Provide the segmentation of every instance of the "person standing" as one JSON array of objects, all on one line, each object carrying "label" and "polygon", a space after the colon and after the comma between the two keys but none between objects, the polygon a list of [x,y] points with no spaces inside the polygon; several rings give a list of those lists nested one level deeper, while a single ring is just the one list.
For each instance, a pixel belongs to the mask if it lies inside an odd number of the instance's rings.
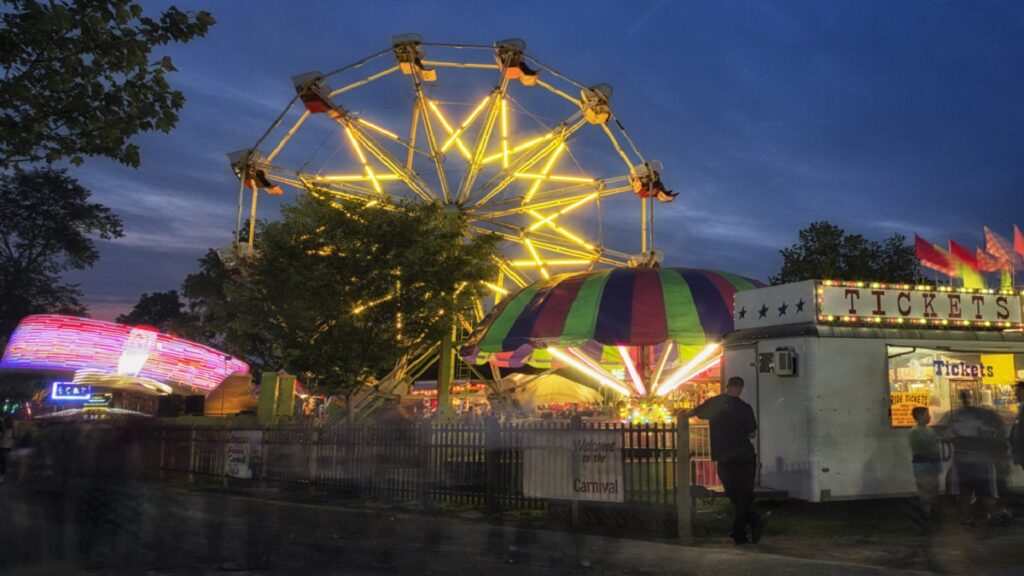
[{"label": "person standing", "polygon": [[6,482],[7,463],[9,455],[14,447],[14,429],[12,420],[9,416],[0,420],[0,485]]},{"label": "person standing", "polygon": [[999,524],[1006,521],[998,511],[998,482],[996,466],[1000,453],[1005,454],[1007,442],[1004,424],[1000,416],[992,410],[979,406],[972,406],[970,392],[962,391],[960,395],[961,407],[948,413],[941,424],[945,425],[944,435],[950,439],[954,447],[953,464],[957,479],[961,512],[961,523],[969,527],[975,525],[973,499],[979,503],[991,524]]},{"label": "person standing", "polygon": [[[756,434],[757,426],[752,407],[740,398],[744,385],[743,378],[733,377],[727,381],[724,393],[709,399],[693,410],[692,415],[709,421],[712,459],[717,463],[717,472],[727,496],[733,504],[735,513],[731,536],[737,545],[760,541],[763,529],[763,521],[753,508],[753,497],[756,472],[756,456],[751,440]],[[751,529],[749,541],[746,528],[749,524]]]},{"label": "person standing", "polygon": [[1014,389],[1016,400],[1018,404],[1018,410],[1014,425],[1011,431],[1010,439],[1013,462],[1024,468],[1024,381],[1018,381],[1015,385]]},{"label": "person standing", "polygon": [[915,481],[917,488],[922,517],[926,521],[933,520],[933,507],[939,492],[939,477],[941,473],[941,459],[939,439],[932,429],[928,428],[931,418],[928,408],[923,406],[913,407],[911,414],[917,424],[910,432],[909,439],[912,455],[912,464]]}]

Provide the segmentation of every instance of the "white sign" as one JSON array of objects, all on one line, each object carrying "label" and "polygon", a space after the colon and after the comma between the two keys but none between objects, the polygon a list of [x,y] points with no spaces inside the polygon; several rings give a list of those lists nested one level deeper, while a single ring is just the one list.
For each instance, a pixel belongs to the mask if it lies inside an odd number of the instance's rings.
[{"label": "white sign", "polygon": [[1021,301],[1018,295],[969,293],[939,291],[905,290],[886,288],[836,286],[821,286],[822,301],[818,313],[826,316],[880,319],[901,318],[908,320],[947,320],[954,324],[966,321],[974,324],[978,322],[990,322],[1001,325],[1006,322],[1016,324],[1021,322]]},{"label": "white sign", "polygon": [[613,430],[557,430],[534,430],[527,432],[524,454],[524,495],[531,497],[608,502],[623,502],[623,461],[621,432]]},{"label": "white sign", "polygon": [[227,475],[235,478],[250,479],[256,476],[259,469],[262,441],[262,431],[230,431],[228,435],[226,471]]}]

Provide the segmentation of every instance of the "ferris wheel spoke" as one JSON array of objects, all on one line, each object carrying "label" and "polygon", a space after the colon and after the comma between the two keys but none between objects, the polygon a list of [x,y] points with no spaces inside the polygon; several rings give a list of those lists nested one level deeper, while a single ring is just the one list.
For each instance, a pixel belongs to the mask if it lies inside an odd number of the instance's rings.
[{"label": "ferris wheel spoke", "polygon": [[600,124],[603,131],[609,139],[617,153],[626,165],[631,175],[635,172],[635,163],[633,163],[620,145],[615,136],[608,127],[607,124]]},{"label": "ferris wheel spoke", "polygon": [[[456,201],[461,204],[469,197],[483,164],[483,160],[495,125],[499,119],[505,99],[509,78],[506,74],[502,74],[501,80],[488,97],[491,98],[487,116],[478,135],[476,145],[468,169],[461,182]],[[507,120],[506,122],[506,137],[507,135]]]},{"label": "ferris wheel spoke", "polygon": [[472,63],[444,61],[428,60],[422,60],[423,66],[442,67],[472,69],[477,69],[496,70],[500,68],[497,64]]},{"label": "ferris wheel spoke", "polygon": [[541,80],[537,80],[537,85],[578,106],[579,104],[579,99],[572,96],[545,82]]},{"label": "ferris wheel spoke", "polygon": [[566,140],[570,137],[587,123],[581,111],[577,111],[562,124],[562,129],[556,133],[555,137],[546,143],[538,150],[531,154],[520,157],[507,168],[501,171],[477,189],[478,200],[473,202],[473,206],[484,204],[500,193],[509,185],[516,180],[515,172],[524,172],[528,170],[547,156],[555,154],[555,150],[560,150],[564,147]]},{"label": "ferris wheel spoke", "polygon": [[443,200],[446,204],[452,200],[444,164],[444,157],[437,140],[430,117],[431,112],[429,99],[425,95],[418,71],[414,69],[411,77],[413,82],[416,99],[416,104],[419,110],[419,116],[422,121],[430,152],[437,174]]},{"label": "ferris wheel spoke", "polygon": [[282,138],[276,146],[267,157],[267,162],[272,162],[283,149],[287,143],[310,116],[311,114],[308,110],[304,112]]},{"label": "ferris wheel spoke", "polygon": [[359,87],[363,86],[381,78],[385,77],[399,70],[399,66],[395,64],[395,66],[363,79],[352,83],[329,93],[329,97],[334,97]]},{"label": "ferris wheel spoke", "polygon": [[[489,210],[481,213],[493,218],[512,216],[525,214],[532,210],[544,210],[572,204],[595,194],[597,195],[594,200],[632,191],[632,186],[621,186],[610,188],[602,188],[601,184],[608,181],[602,181],[596,186],[592,186],[587,188],[597,188],[594,191],[546,200],[542,200],[542,195],[538,194],[530,204],[522,204],[522,197],[506,199],[486,205]],[[503,210],[493,210],[497,208],[510,205],[513,207]],[[549,197],[561,192],[553,192],[546,195]],[[572,187],[577,191],[582,187]],[[615,178],[620,181],[625,178]]]},{"label": "ferris wheel spoke", "polygon": [[[436,197],[427,184],[414,172],[408,168],[385,149],[356,122],[349,120],[344,125],[348,133],[352,135],[355,141],[363,145],[367,151],[396,175],[419,197],[428,202],[433,201]],[[354,145],[357,151],[359,146]],[[368,171],[368,175],[373,173]]]}]

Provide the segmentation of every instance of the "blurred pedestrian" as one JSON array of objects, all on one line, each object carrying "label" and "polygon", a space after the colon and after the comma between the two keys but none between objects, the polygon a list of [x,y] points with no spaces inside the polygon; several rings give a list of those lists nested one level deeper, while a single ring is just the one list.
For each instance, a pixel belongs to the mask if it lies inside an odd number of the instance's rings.
[{"label": "blurred pedestrian", "polygon": [[1005,522],[1003,515],[997,511],[999,494],[998,487],[997,465],[1001,454],[1005,454],[1007,443],[1004,424],[1000,416],[991,409],[972,405],[970,393],[963,390],[960,395],[961,407],[947,414],[942,423],[944,427],[943,433],[952,443],[954,449],[953,468],[956,474],[962,525],[971,526],[975,524],[974,501],[980,504],[990,524],[999,524]]},{"label": "blurred pedestrian", "polygon": [[1014,389],[1018,407],[1016,419],[1010,435],[1011,451],[1014,463],[1019,465],[1024,469],[1024,381],[1018,381]]},{"label": "blurred pedestrian", "polygon": [[928,427],[931,417],[928,408],[923,406],[918,406],[912,409],[912,416],[916,423],[909,436],[909,440],[912,454],[912,464],[915,481],[918,491],[919,502],[922,519],[926,522],[934,520],[933,508],[939,493],[939,477],[941,473],[941,456],[939,439],[932,429]]},{"label": "blurred pedestrian", "polygon": [[[717,463],[717,470],[727,496],[733,504],[735,514],[731,535],[736,545],[760,541],[764,523],[753,507],[754,487],[757,467],[755,451],[750,440],[756,435],[757,426],[752,407],[740,398],[744,385],[743,378],[733,377],[727,381],[724,394],[710,398],[692,411],[692,415],[709,421],[712,459]],[[749,524],[751,531],[749,541],[746,528]],[[681,420],[681,425],[685,425],[685,420]]]},{"label": "blurred pedestrian", "polygon": [[15,445],[13,420],[8,416],[0,420],[0,485],[6,482],[7,465],[8,457]]}]

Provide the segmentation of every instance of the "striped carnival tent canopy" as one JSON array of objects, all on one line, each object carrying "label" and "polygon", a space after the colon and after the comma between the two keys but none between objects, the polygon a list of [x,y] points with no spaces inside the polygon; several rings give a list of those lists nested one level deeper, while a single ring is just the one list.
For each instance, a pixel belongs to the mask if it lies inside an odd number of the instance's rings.
[{"label": "striped carnival tent canopy", "polygon": [[[660,381],[664,375],[686,376],[689,372],[721,359],[718,344],[724,335],[733,330],[733,299],[735,292],[764,286],[763,282],[720,271],[679,268],[620,268],[558,275],[529,285],[500,303],[475,330],[460,352],[466,362],[480,364],[488,362],[503,367],[570,365],[584,370],[604,385],[625,394],[645,396],[667,388],[676,379]],[[625,368],[630,377],[625,381],[614,376],[616,368]]]}]

